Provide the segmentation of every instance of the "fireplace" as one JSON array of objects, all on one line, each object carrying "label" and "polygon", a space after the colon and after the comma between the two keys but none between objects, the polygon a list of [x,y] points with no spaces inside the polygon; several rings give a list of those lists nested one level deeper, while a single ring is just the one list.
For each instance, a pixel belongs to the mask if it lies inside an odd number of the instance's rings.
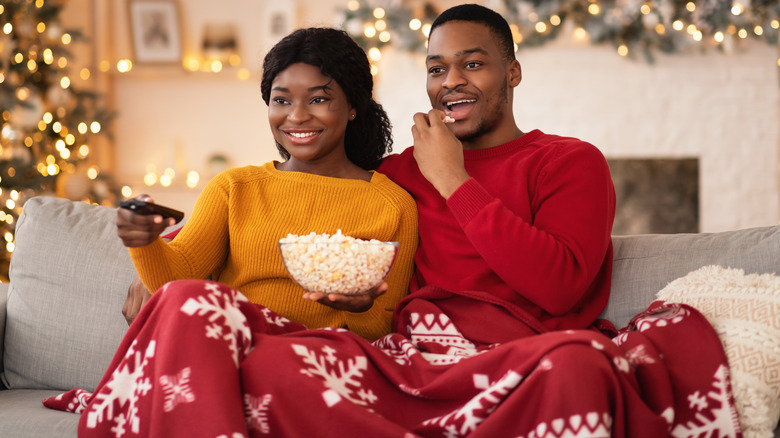
[{"label": "fireplace", "polygon": [[699,233],[699,160],[695,158],[654,158],[650,159],[612,158],[608,162],[615,186],[617,203],[613,234],[620,235],[655,233]]}]

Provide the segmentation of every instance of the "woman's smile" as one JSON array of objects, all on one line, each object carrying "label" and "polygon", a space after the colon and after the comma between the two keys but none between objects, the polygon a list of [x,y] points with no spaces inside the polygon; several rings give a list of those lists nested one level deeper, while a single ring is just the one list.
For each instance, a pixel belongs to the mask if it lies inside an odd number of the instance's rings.
[{"label": "woman's smile", "polygon": [[318,138],[323,131],[321,130],[282,130],[283,133],[288,137],[289,141],[295,144],[300,145],[304,145],[316,142]]}]

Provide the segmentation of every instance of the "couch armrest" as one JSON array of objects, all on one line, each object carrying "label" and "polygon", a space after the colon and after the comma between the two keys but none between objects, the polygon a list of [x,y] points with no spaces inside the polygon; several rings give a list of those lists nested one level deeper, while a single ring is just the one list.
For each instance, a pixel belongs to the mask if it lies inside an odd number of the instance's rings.
[{"label": "couch armrest", "polygon": [[[4,350],[3,347],[4,343],[5,327],[6,316],[7,302],[10,283],[4,282],[6,283],[0,283],[0,375],[2,375],[3,369],[3,354]],[[4,385],[0,384],[0,389],[2,389]]]}]

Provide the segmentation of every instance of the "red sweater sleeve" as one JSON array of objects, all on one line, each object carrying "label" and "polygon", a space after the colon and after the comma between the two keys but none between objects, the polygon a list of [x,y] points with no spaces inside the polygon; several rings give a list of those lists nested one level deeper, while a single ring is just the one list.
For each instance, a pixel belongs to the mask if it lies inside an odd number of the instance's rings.
[{"label": "red sweater sleeve", "polygon": [[611,230],[615,206],[614,188],[607,163],[600,151],[588,143],[580,143],[573,147],[554,147],[537,171],[529,170],[526,183],[517,182],[518,190],[528,190],[531,215],[530,221],[517,214],[498,197],[491,194],[474,178],[469,179],[447,201],[447,205],[474,247],[500,278],[525,298],[554,316],[567,313],[581,301],[602,270],[611,244]]}]

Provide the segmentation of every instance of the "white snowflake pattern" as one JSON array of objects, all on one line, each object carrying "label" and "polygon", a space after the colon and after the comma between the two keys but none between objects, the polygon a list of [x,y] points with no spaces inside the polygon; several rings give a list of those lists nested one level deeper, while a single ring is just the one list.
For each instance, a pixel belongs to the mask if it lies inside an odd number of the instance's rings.
[{"label": "white snowflake pattern", "polygon": [[194,402],[196,398],[189,384],[191,371],[190,367],[186,367],[175,375],[166,375],[160,376],[159,381],[161,385],[164,397],[163,410],[170,413],[179,403],[190,403]]},{"label": "white snowflake pattern", "polygon": [[273,312],[272,310],[267,308],[263,308],[261,312],[265,318],[268,323],[279,326],[279,327],[283,327],[290,322],[290,320]]},{"label": "white snowflake pattern", "polygon": [[[514,371],[508,371],[503,377],[496,382],[489,385],[460,408],[443,416],[426,420],[423,424],[427,426],[437,426],[441,428],[444,436],[450,438],[463,437],[474,431],[477,427],[505,398],[522,380],[522,376]],[[474,375],[473,380],[478,390],[485,386],[485,375]]]},{"label": "white snowflake pattern", "polygon": [[249,394],[244,394],[244,408],[247,427],[252,430],[257,430],[264,434],[270,434],[270,426],[268,422],[268,412],[272,399],[272,394],[266,394],[261,397],[255,397]]},{"label": "white snowflake pattern", "polygon": [[[101,391],[95,395],[93,406],[87,414],[86,428],[94,428],[104,421],[113,421],[114,425],[111,429],[117,438],[123,436],[127,431],[127,426],[134,433],[138,433],[140,429],[140,419],[138,415],[138,401],[141,396],[145,396],[152,388],[152,383],[143,371],[155,354],[156,343],[153,339],[147,346],[145,352],[136,351],[137,340],[133,342],[128,349],[123,360],[115,370],[111,378]],[[123,411],[114,413],[115,402]]]},{"label": "white snowflake pattern", "polygon": [[628,334],[624,332],[625,333],[621,333],[612,339],[612,341],[615,345],[619,346],[621,345],[627,340]]},{"label": "white snowflake pattern", "polygon": [[555,438],[559,437],[574,438],[609,438],[611,435],[612,418],[610,414],[605,412],[600,414],[597,412],[593,411],[583,415],[577,414],[569,416],[569,419],[557,418],[549,422],[541,422],[527,436],[519,438]]},{"label": "white snowflake pattern", "polygon": [[373,345],[392,358],[400,365],[409,365],[411,362],[411,357],[419,353],[419,352],[412,342],[405,338],[399,337],[396,335],[388,335],[373,342]]},{"label": "white snowflake pattern", "polygon": [[319,355],[315,352],[310,350],[305,345],[293,344],[292,349],[303,359],[303,363],[310,367],[300,369],[302,374],[312,377],[320,377],[325,387],[329,388],[329,391],[324,391],[323,395],[329,407],[338,402],[338,395],[360,406],[367,406],[373,403],[378,399],[370,389],[364,389],[360,380],[363,376],[363,372],[367,369],[367,358],[363,356],[358,356],[345,360],[340,360],[335,356],[336,351],[328,346],[322,347],[323,355]]},{"label": "white snowflake pattern", "polygon": [[645,345],[639,345],[626,352],[626,357],[630,364],[635,367],[639,365],[646,364],[652,364],[656,362],[654,357],[647,353]]},{"label": "white snowflake pattern", "polygon": [[[431,313],[423,314],[414,312],[410,314],[407,328],[410,334],[409,338],[420,353],[428,362],[434,365],[446,365],[458,362],[463,359],[483,353],[485,351],[478,351],[475,345],[463,335],[446,314],[435,314]],[[445,353],[434,353],[426,352],[425,344],[434,344],[447,349]]]},{"label": "white snowflake pattern", "polygon": [[708,408],[709,404],[708,404],[706,396],[702,395],[698,390],[693,393],[688,395],[689,407],[696,410],[700,412],[701,411]]},{"label": "white snowflake pattern", "polygon": [[690,315],[690,313],[687,308],[676,306],[671,306],[662,308],[640,318],[635,323],[636,329],[640,332],[656,327],[664,327],[673,324],[677,324]]},{"label": "white snowflake pattern", "polygon": [[[717,436],[723,438],[734,438],[738,436],[739,424],[737,413],[735,409],[729,401],[731,396],[728,384],[729,380],[729,374],[728,369],[725,365],[721,365],[713,376],[713,390],[704,396],[697,391],[688,396],[689,406],[697,411],[695,420],[691,420],[684,424],[677,424],[671,431],[671,436],[683,438],[706,436]],[[705,397],[716,402],[719,407],[711,408]]]},{"label": "white snowflake pattern", "polygon": [[223,339],[232,353],[237,368],[239,363],[239,343],[242,349],[241,353],[245,356],[251,351],[251,332],[246,318],[239,308],[240,302],[247,302],[246,296],[232,289],[223,292],[219,284],[207,281],[206,286],[208,295],[188,299],[181,307],[181,311],[190,316],[196,315],[201,316],[208,315],[208,319],[211,324],[206,326],[206,338]]},{"label": "white snowflake pattern", "polygon": [[624,357],[620,356],[616,356],[613,358],[613,362],[617,369],[623,372],[624,373],[629,373],[630,369],[630,362]]}]

